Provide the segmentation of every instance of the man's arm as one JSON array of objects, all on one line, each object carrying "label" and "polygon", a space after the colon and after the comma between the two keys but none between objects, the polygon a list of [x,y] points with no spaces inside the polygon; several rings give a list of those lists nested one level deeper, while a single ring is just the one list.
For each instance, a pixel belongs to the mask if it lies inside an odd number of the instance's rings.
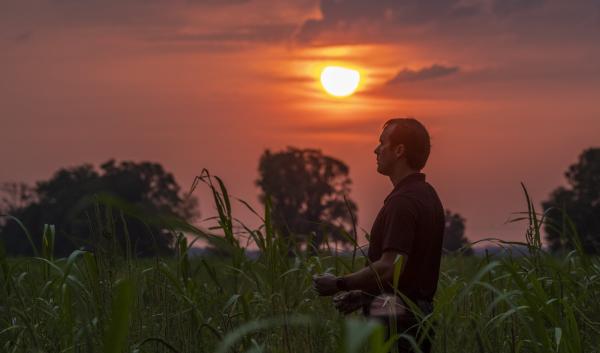
[{"label": "man's arm", "polygon": [[[347,291],[352,290],[375,291],[386,283],[394,284],[394,280],[395,276],[399,278],[407,258],[406,254],[403,254],[396,251],[387,251],[382,254],[380,259],[374,262],[369,266],[348,275],[339,278],[329,274],[313,277],[314,289],[322,296],[333,295],[339,291],[343,290]],[[340,281],[343,286],[338,286]]]},{"label": "man's arm", "polygon": [[395,274],[399,278],[403,269],[407,258],[406,254],[403,254],[396,251],[387,251],[382,254],[380,259],[372,263],[371,266],[367,266],[360,270],[342,277],[342,283],[344,283],[347,290],[353,290],[357,289],[369,292],[380,289],[385,283],[394,284],[394,278]]}]

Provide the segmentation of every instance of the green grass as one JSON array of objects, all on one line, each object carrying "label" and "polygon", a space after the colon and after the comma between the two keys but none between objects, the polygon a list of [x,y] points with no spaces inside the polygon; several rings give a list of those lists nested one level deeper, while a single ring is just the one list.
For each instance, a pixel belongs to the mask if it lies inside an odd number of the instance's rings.
[{"label": "green grass", "polygon": [[[293,259],[287,256],[289,245],[276,236],[270,219],[269,205],[260,213],[253,210],[264,221],[259,229],[244,228],[262,250],[260,258],[252,260],[245,257],[234,227],[236,223],[225,187],[217,178],[216,186],[207,174],[202,179],[212,190],[219,217],[215,221],[224,236],[217,239],[177,220],[160,219],[178,234],[183,231],[210,238],[231,256],[188,259],[187,252],[190,245],[182,235],[177,238],[177,258],[134,259],[128,250],[88,252],[76,251],[67,258],[53,258],[54,227],[46,227],[39,255],[32,258],[8,258],[0,250],[0,352],[368,352],[385,352],[386,346],[381,327],[355,314],[344,318],[334,310],[330,298],[318,298],[312,290],[311,275],[324,272],[343,274],[364,266],[364,256],[334,257],[324,251],[318,257],[301,253]],[[600,352],[600,261],[577,250],[558,256],[547,254],[540,247],[540,228],[545,221],[527,197],[528,211],[523,214],[525,243],[528,247],[528,256],[444,257],[433,314],[421,318],[420,328],[434,334],[434,352]],[[574,227],[563,225],[564,236],[577,237]],[[124,208],[131,215],[135,210]]]}]

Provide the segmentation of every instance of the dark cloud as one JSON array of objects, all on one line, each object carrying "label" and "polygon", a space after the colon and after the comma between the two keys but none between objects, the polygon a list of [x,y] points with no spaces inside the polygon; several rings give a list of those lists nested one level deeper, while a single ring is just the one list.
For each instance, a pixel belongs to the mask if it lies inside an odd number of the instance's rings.
[{"label": "dark cloud", "polygon": [[[449,74],[438,79],[411,81],[413,75],[402,75],[403,69],[398,76],[403,78],[410,77],[408,81],[399,80],[393,83],[394,79],[380,85],[375,85],[360,94],[368,96],[381,98],[423,100],[468,100],[472,101],[483,100],[501,100],[510,101],[521,95],[533,94],[531,90],[545,91],[562,90],[568,91],[567,87],[578,87],[584,91],[584,87],[596,87],[600,79],[600,65],[598,59],[600,51],[595,54],[590,52],[588,57],[581,59],[563,60],[554,55],[554,61],[549,54],[547,61],[540,61],[536,58],[531,58],[527,61],[506,62],[500,65],[480,66],[474,67],[467,65],[460,67],[458,73]],[[407,70],[414,72],[421,72],[426,70]]]},{"label": "dark cloud", "polygon": [[0,21],[20,22],[36,27],[87,27],[110,26],[147,26],[145,27],[181,24],[185,22],[185,14],[194,9],[228,7],[250,3],[253,0],[9,0],[2,7],[0,11]]},{"label": "dark cloud", "polygon": [[493,12],[499,15],[504,16],[509,15],[520,12],[531,10],[537,8],[542,7],[547,0],[494,0],[492,7]]},{"label": "dark cloud", "polygon": [[481,10],[480,4],[465,5],[462,0],[381,0],[377,1],[361,0],[320,0],[321,19],[308,19],[301,27],[296,38],[301,42],[310,42],[326,31],[347,29],[358,22],[387,26],[399,26],[423,24],[442,18],[462,18],[477,15]]},{"label": "dark cloud", "polygon": [[195,4],[203,5],[220,6],[224,6],[235,5],[244,4],[249,2],[253,0],[187,0],[188,3]]},{"label": "dark cloud", "polygon": [[62,28],[69,28],[74,29],[84,27],[121,26],[138,26],[159,25],[169,23],[176,23],[180,20],[171,9],[188,5],[178,2],[170,3],[164,0],[145,1],[141,0],[22,0],[9,0],[0,12],[0,22],[11,22],[17,25],[28,26],[35,29]]},{"label": "dark cloud", "polygon": [[455,66],[452,67],[439,65],[435,64],[435,65],[417,70],[413,70],[405,68],[401,71],[393,78],[386,83],[389,85],[393,85],[401,83],[412,82],[434,79],[454,74],[459,71],[459,67]]},{"label": "dark cloud", "polygon": [[[126,37],[151,41],[160,44],[171,42],[176,45],[190,45],[197,49],[202,48],[213,50],[215,44],[226,51],[234,43],[276,43],[290,40],[299,24],[272,23],[277,18],[269,18],[267,23],[243,24],[248,22],[238,22],[239,26],[234,25],[236,18],[245,13],[243,6],[248,6],[248,12],[261,4],[253,0],[10,0],[0,8],[0,23],[5,22],[14,33],[36,32],[41,33],[54,29],[66,29],[70,30],[91,29],[119,31]],[[201,22],[195,23],[195,14],[210,14],[215,13],[225,19],[223,25],[205,25]],[[14,41],[23,42],[29,37],[22,35]],[[227,20],[227,15],[231,11],[231,20]]]},{"label": "dark cloud", "polygon": [[[264,15],[264,22],[259,17],[264,9],[280,4],[277,0],[235,0],[1,0],[0,24],[11,33],[31,32],[42,35],[47,28],[75,30],[81,28],[95,28],[125,31],[136,38],[170,40],[176,43],[236,43],[282,43],[290,39],[305,44],[325,44],[386,43],[436,41],[495,36],[540,38],[565,39],[597,36],[600,25],[600,1],[596,0],[347,0],[319,0],[321,17],[303,20],[300,15],[289,19],[289,11],[276,11]],[[208,25],[193,16],[203,12],[207,14],[216,13],[227,23]],[[297,13],[303,13],[310,0],[296,0],[289,5]],[[246,11],[260,11],[253,14],[254,23],[248,22],[245,16]],[[585,27],[590,17],[594,18],[594,27]],[[236,19],[240,20],[238,27],[230,27]]]},{"label": "dark cloud", "polygon": [[355,134],[362,135],[367,134],[372,136],[372,132],[381,129],[382,125],[382,121],[375,119],[358,119],[356,120],[339,122],[337,121],[320,121],[318,129],[315,129],[314,123],[304,123],[300,122],[293,127],[293,132],[303,133],[330,134],[334,133],[351,134]]},{"label": "dark cloud", "polygon": [[270,25],[259,25],[238,27],[218,32],[194,34],[176,34],[162,38],[168,40],[191,42],[263,42],[267,43],[282,42],[288,40],[296,28],[295,24],[274,24]]},{"label": "dark cloud", "polygon": [[27,42],[31,40],[33,36],[33,32],[29,31],[25,31],[20,33],[13,37],[14,41],[14,42],[19,43]]},{"label": "dark cloud", "polygon": [[353,37],[355,43],[366,42],[396,42],[416,37],[414,33],[429,38],[448,36],[483,36],[510,33],[529,36],[528,31],[531,27],[559,31],[566,36],[573,36],[576,31],[585,32],[585,23],[598,22],[598,0],[381,0],[377,1],[363,0],[320,0],[321,17],[306,19],[294,38],[301,44],[330,44],[347,43],[349,37]]}]

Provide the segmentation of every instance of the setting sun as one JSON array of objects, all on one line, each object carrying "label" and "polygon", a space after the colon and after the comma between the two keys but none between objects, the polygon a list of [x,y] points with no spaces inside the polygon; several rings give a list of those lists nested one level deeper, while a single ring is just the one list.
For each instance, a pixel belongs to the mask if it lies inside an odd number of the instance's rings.
[{"label": "setting sun", "polygon": [[360,74],[357,70],[336,66],[328,66],[323,69],[320,76],[321,83],[326,92],[337,97],[343,97],[348,96],[355,92],[360,81]]}]

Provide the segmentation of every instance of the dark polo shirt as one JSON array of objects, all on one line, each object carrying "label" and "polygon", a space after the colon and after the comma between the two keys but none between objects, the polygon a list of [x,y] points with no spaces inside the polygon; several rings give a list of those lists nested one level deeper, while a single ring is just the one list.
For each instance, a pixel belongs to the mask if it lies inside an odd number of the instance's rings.
[{"label": "dark polo shirt", "polygon": [[[445,221],[444,208],[434,188],[425,181],[425,174],[415,173],[406,177],[399,182],[385,199],[383,207],[379,212],[373,225],[370,236],[368,256],[370,261],[377,261],[385,251],[393,250],[407,255],[402,273],[399,279],[398,290],[414,301],[423,300],[431,302],[436,291],[439,274]],[[385,284],[383,292],[393,292],[391,284]]]}]

